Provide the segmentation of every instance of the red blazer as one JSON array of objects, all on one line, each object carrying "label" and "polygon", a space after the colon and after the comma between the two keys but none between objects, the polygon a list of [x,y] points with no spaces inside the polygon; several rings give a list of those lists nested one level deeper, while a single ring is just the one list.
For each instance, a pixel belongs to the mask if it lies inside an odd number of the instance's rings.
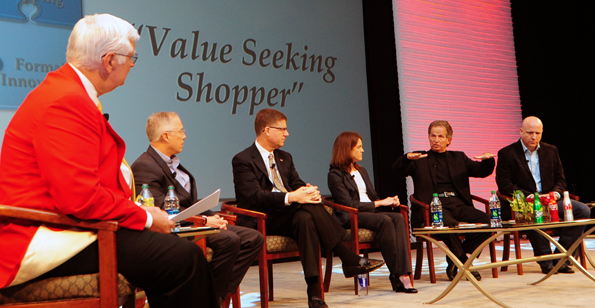
[{"label": "red blazer", "polygon": [[[122,175],[120,169],[125,150],[124,141],[117,135],[90,98],[77,74],[69,65],[65,64],[59,70],[49,73],[44,81],[30,93],[15,114],[5,132],[0,159],[0,204],[53,211],[74,216],[82,219],[115,220],[123,227],[138,230],[143,230],[147,217],[146,212],[129,200],[131,192]],[[9,285],[14,279],[31,240],[39,225],[0,217],[0,288]]]}]

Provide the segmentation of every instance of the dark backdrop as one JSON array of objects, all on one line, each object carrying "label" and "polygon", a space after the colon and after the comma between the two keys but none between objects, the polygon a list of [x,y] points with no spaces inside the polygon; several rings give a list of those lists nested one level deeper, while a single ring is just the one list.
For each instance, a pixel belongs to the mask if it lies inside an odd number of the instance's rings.
[{"label": "dark backdrop", "polygon": [[[583,202],[595,200],[595,161],[591,158],[595,153],[595,135],[591,135],[591,120],[595,106],[592,98],[594,69],[593,48],[587,48],[593,44],[595,32],[592,1],[511,0],[520,90],[523,117],[533,115],[541,118],[544,123],[544,133],[542,141],[559,146],[570,193],[578,194]],[[391,0],[362,0],[363,5],[370,115],[375,183],[376,189],[381,197],[398,194],[402,201],[406,198],[405,179],[396,177],[389,168],[396,158],[403,154],[403,147],[395,45],[395,40],[392,4]]]}]

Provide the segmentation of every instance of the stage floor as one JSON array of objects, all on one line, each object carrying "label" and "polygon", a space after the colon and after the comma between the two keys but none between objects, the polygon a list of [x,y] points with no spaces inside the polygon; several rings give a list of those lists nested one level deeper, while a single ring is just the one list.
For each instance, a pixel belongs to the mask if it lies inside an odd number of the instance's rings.
[{"label": "stage floor", "polygon": [[[420,307],[428,308],[437,307],[443,308],[458,307],[500,307],[485,297],[467,281],[462,281],[443,299],[432,305],[423,304],[439,295],[449,284],[445,273],[446,263],[443,252],[435,247],[434,252],[437,275],[437,284],[430,284],[426,265],[422,273],[422,279],[414,281],[415,287],[419,290],[418,294],[393,293],[388,277],[388,270],[385,266],[371,274],[368,297],[355,296],[353,290],[353,280],[344,278],[342,273],[340,260],[335,257],[330,292],[325,294],[325,299],[329,307]],[[513,307],[590,307],[595,305],[595,283],[579,272],[572,274],[556,274],[537,286],[527,285],[543,277],[537,263],[524,263],[524,276],[517,275],[516,266],[511,266],[507,272],[499,272],[499,278],[495,279],[491,277],[491,270],[480,271],[482,278],[481,284],[498,299]],[[307,307],[306,286],[299,261],[274,264],[275,300],[269,304],[271,308],[280,307],[294,308]],[[260,307],[258,267],[252,265],[241,285],[241,294],[242,307]],[[532,249],[528,240],[522,240],[522,256],[532,256]],[[595,257],[595,239],[586,239],[587,248],[591,256]],[[486,248],[476,263],[481,262],[489,262],[489,253]],[[497,259],[501,259],[502,243],[497,241]],[[370,254],[371,258],[382,259],[381,254],[378,252]],[[595,276],[595,270],[589,264],[586,269]],[[413,263],[415,265],[415,250],[413,250]]]}]

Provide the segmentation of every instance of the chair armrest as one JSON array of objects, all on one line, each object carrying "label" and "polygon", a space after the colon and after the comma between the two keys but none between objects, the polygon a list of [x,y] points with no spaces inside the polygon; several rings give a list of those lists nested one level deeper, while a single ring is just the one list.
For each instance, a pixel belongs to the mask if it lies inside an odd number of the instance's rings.
[{"label": "chair armrest", "polygon": [[0,205],[0,216],[15,218],[48,223],[57,224],[81,228],[97,230],[115,231],[118,230],[118,221],[93,221],[83,220],[54,212],[4,205]]},{"label": "chair armrest", "polygon": [[221,207],[222,212],[223,211],[228,211],[233,213],[238,214],[244,215],[260,219],[265,219],[267,218],[267,214],[255,211],[249,210],[228,205],[224,203],[223,203]]},{"label": "chair armrest", "polygon": [[350,213],[350,217],[353,214],[357,215],[359,212],[359,210],[355,208],[342,205],[332,202],[334,201],[331,197],[326,197],[322,199],[322,204],[330,207],[334,209],[342,210],[347,212]]},{"label": "chair armrest", "polygon": [[483,204],[484,204],[485,208],[485,212],[489,214],[490,210],[489,205],[489,200],[487,200],[478,196],[472,194],[471,196],[473,201],[474,200],[477,201]]},{"label": "chair armrest", "polygon": [[410,197],[410,201],[412,205],[420,207],[423,211],[422,210],[423,214],[424,222],[426,226],[430,226],[430,207],[429,205],[418,200],[412,195]]}]

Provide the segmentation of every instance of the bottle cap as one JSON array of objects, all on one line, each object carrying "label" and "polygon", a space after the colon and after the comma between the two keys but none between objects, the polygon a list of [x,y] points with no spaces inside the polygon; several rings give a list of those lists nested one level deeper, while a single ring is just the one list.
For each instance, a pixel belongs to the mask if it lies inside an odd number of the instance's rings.
[{"label": "bottle cap", "polygon": [[433,193],[433,197],[438,197],[438,193]]},{"label": "bottle cap", "polygon": [[495,194],[497,192],[495,191],[491,191],[492,194]]},{"label": "bottle cap", "polygon": [[174,188],[174,186],[168,186],[169,191],[170,190],[173,190]]}]

